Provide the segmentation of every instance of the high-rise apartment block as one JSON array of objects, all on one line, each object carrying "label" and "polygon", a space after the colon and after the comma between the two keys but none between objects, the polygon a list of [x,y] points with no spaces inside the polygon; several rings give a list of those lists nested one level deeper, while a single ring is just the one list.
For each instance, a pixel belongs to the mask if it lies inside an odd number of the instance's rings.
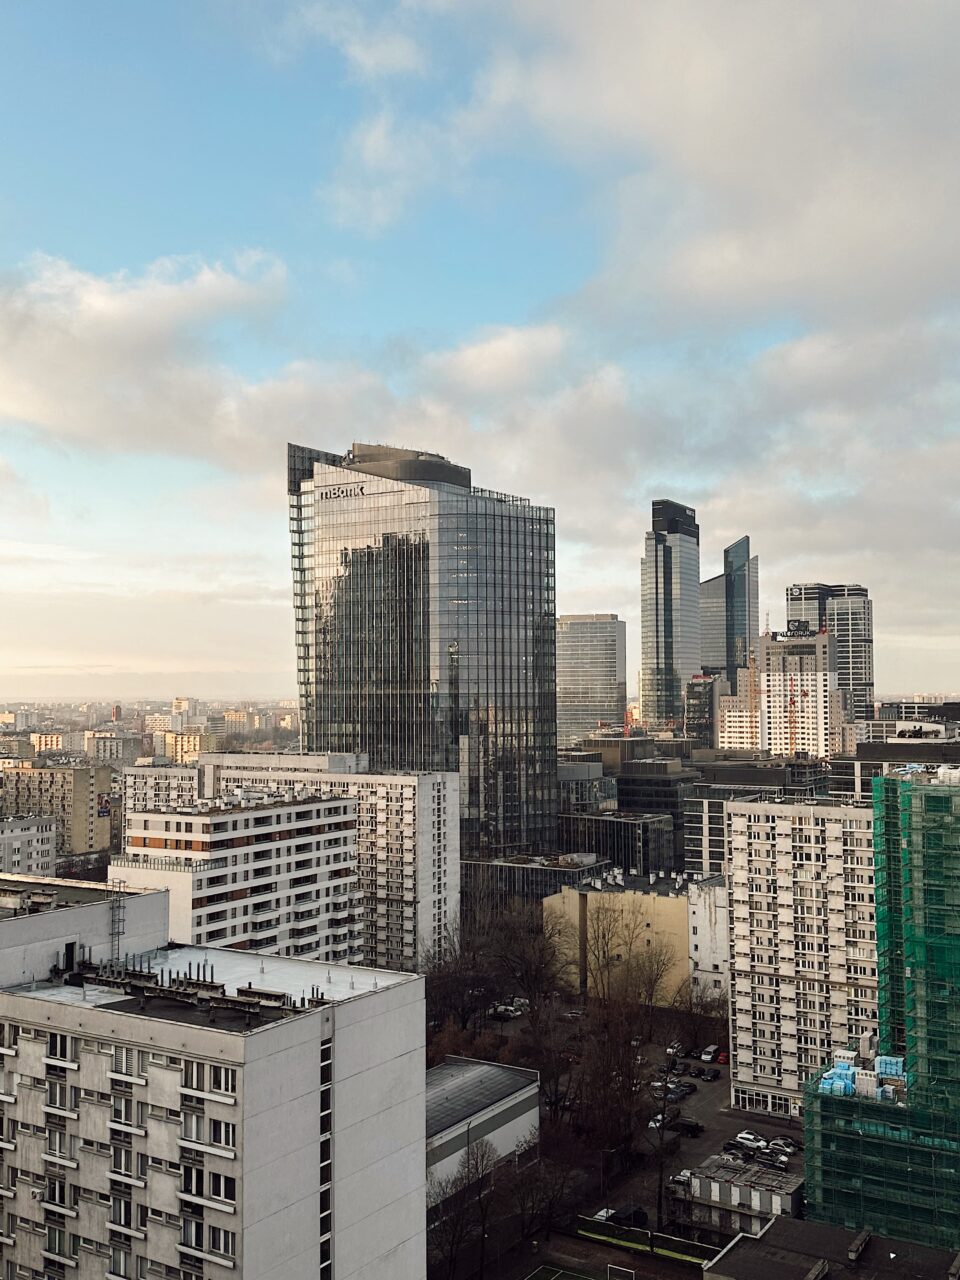
[{"label": "high-rise apartment block", "polygon": [[4,874],[17,874],[41,876],[53,876],[56,870],[56,823],[52,817],[22,816],[0,817],[0,871]]},{"label": "high-rise apartment block", "polygon": [[719,695],[717,714],[717,745],[720,750],[759,750],[761,738],[761,684],[756,652],[749,655],[747,665],[737,671],[736,687],[733,692]]},{"label": "high-rise apartment block", "polygon": [[683,695],[687,682],[701,670],[699,534],[695,510],[663,498],[652,503],[652,529],[646,534],[641,569],[641,660],[640,682],[641,716],[647,725],[681,725],[683,717]]},{"label": "high-rise apartment block", "polygon": [[22,764],[0,771],[0,813],[4,816],[31,815],[52,817],[57,825],[57,856],[81,855],[106,850],[110,844],[110,798],[112,775],[110,767],[56,766],[45,767]]},{"label": "high-rise apartment block", "polygon": [[745,799],[727,801],[728,851],[726,870],[729,897],[730,945],[731,1090],[734,1106],[781,1115],[799,1114],[805,1082],[830,1061],[834,1045],[856,1042],[875,1031],[877,1015],[877,951],[874,891],[873,812],[869,806],[828,801],[798,803]]},{"label": "high-rise apartment block", "polygon": [[835,638],[826,632],[812,632],[798,621],[789,632],[761,636],[759,643],[760,714],[760,748],[776,755],[793,755],[801,751],[825,759],[842,750],[843,707],[838,685]]},{"label": "high-rise apartment block", "polygon": [[614,614],[587,614],[583,615],[562,615],[557,618],[556,678],[557,682],[557,743],[560,748],[571,746],[603,724],[622,729],[626,711],[626,625]]},{"label": "high-rise apartment block", "polygon": [[138,766],[124,771],[124,808],[129,813],[194,807],[198,802],[261,794],[284,788],[310,788],[323,797],[346,799],[356,806],[356,855],[361,904],[358,908],[361,949],[365,962],[397,970],[416,971],[428,954],[440,951],[459,920],[460,890],[458,777],[454,774],[373,774],[356,772],[366,764],[366,757],[343,754],[294,755],[253,753],[206,753],[193,768]]},{"label": "high-rise apartment block", "polygon": [[903,1239],[956,1250],[960,1234],[960,1033],[957,992],[960,987],[960,936],[955,887],[960,879],[960,769],[944,767],[934,772],[912,769],[873,782],[879,987],[878,1052],[838,1036],[834,1068],[809,1081],[805,1103],[808,1217],[860,1229],[865,1226]]},{"label": "high-rise apartment block", "polygon": [[175,939],[191,943],[269,951],[273,954],[349,964],[361,960],[360,906],[356,856],[356,805],[350,800],[321,800],[308,788],[288,788],[284,794],[259,793],[251,800],[207,802],[174,813],[126,812],[124,816],[124,855],[111,862],[109,876],[144,888],[168,890],[170,897],[170,932]]},{"label": "high-rise apartment block", "polygon": [[[269,1280],[425,1280],[425,1091],[423,983],[417,976],[166,943],[166,894],[124,895],[119,901],[100,886],[100,900],[48,913],[40,930],[36,914],[0,922],[0,1033],[4,1067],[3,1160],[0,1189],[6,1200],[0,1243],[4,1277],[76,1276],[78,1280],[190,1280],[231,1274]],[[20,971],[26,953],[13,936],[21,934],[29,955],[29,978]],[[123,959],[111,958],[117,934]]]},{"label": "high-rise apartment block", "polygon": [[790,585],[786,591],[788,631],[792,622],[806,622],[811,630],[827,630],[836,638],[838,682],[851,716],[857,720],[868,720],[874,717],[873,627],[872,605],[867,589],[858,584],[838,584],[809,583]]},{"label": "high-rise apartment block", "polygon": [[345,456],[289,445],[288,474],[298,678],[304,750],[365,752],[375,773],[402,770],[460,774],[461,846],[465,854],[493,857],[553,848],[556,822],[556,638],[553,511],[520,498],[471,486],[470,471],[437,456],[411,450],[356,444]]},{"label": "high-rise apartment block", "polygon": [[708,674],[724,675],[732,688],[736,687],[736,672],[747,665],[749,655],[759,636],[759,581],[758,558],[750,555],[750,538],[745,536],[724,549],[724,569],[722,573],[702,583],[700,587],[701,631],[701,657],[703,671]]}]

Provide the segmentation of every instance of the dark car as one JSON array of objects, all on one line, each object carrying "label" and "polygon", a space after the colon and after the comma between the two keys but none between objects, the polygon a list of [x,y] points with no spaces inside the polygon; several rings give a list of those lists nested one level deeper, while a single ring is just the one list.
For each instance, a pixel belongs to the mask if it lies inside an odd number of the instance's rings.
[{"label": "dark car", "polygon": [[699,1122],[689,1117],[679,1116],[673,1121],[669,1123],[669,1128],[685,1136],[694,1137],[698,1136],[704,1132],[704,1126]]},{"label": "dark car", "polygon": [[687,1096],[689,1096],[698,1091],[696,1084],[689,1080],[685,1080],[678,1085],[678,1089],[682,1090]]},{"label": "dark car", "polygon": [[702,1079],[704,1075],[704,1067],[697,1065],[690,1067],[689,1076],[692,1078]]},{"label": "dark car", "polygon": [[689,1064],[683,1061],[675,1061],[673,1068],[674,1075],[681,1076],[687,1074],[689,1071]]},{"label": "dark car", "polygon": [[666,1102],[673,1103],[681,1102],[687,1096],[685,1092],[679,1089],[672,1089],[666,1093]]},{"label": "dark car", "polygon": [[646,1226],[648,1219],[646,1211],[640,1205],[630,1205],[617,1210],[609,1219],[611,1223],[624,1227],[642,1228]]},{"label": "dark car", "polygon": [[704,1081],[713,1082],[720,1079],[723,1073],[718,1069],[714,1067],[710,1067],[705,1070],[702,1077]]}]

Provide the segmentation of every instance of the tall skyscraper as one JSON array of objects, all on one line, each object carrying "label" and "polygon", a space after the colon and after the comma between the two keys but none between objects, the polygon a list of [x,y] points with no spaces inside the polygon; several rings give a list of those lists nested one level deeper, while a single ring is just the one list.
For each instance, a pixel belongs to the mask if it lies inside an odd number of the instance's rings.
[{"label": "tall skyscraper", "polygon": [[787,621],[805,621],[815,630],[827,629],[836,638],[839,686],[855,720],[873,719],[874,713],[873,636],[872,603],[866,588],[858,584],[838,584],[808,583],[790,585],[786,591]]},{"label": "tall skyscraper", "polygon": [[725,675],[733,690],[736,686],[736,671],[747,666],[750,650],[755,646],[759,633],[759,604],[758,557],[750,555],[750,538],[746,535],[724,549],[724,571],[700,584],[702,669],[707,674]]},{"label": "tall skyscraper", "polygon": [[683,691],[688,681],[701,670],[699,534],[695,510],[663,498],[652,503],[652,529],[646,534],[641,573],[641,716],[648,725],[681,724],[683,714]]},{"label": "tall skyscraper", "polygon": [[561,615],[557,620],[557,719],[559,748],[570,746],[604,722],[622,729],[626,710],[626,624],[614,614]]},{"label": "tall skyscraper", "polygon": [[453,771],[460,773],[461,854],[477,857],[553,849],[556,824],[556,649],[554,512],[524,499],[471,486],[470,471],[434,454],[357,443],[344,456],[288,445],[288,482],[302,746],[306,751],[366,752],[371,770]]},{"label": "tall skyscraper", "polygon": [[838,752],[842,744],[842,703],[837,681],[836,644],[832,634],[811,631],[804,622],[796,622],[788,632],[761,636],[759,643],[760,712],[760,748],[776,755],[793,755],[800,751],[825,759]]}]

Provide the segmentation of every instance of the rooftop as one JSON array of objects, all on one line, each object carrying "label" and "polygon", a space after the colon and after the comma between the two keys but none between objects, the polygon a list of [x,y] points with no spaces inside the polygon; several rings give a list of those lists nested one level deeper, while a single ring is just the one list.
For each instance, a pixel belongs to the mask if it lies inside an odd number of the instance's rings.
[{"label": "rooftop", "polygon": [[342,1002],[388,987],[417,980],[415,975],[356,966],[272,956],[253,951],[171,944],[114,962],[85,965],[78,972],[4,988],[8,994],[89,1007],[108,1007],[115,1011],[186,1023],[209,1025],[237,1032],[300,1010]]},{"label": "rooftop", "polygon": [[745,1164],[726,1159],[723,1155],[711,1156],[691,1172],[693,1177],[699,1176],[736,1186],[753,1188],[784,1194],[792,1194],[804,1183],[803,1173],[790,1170],[769,1169],[753,1163]]},{"label": "rooftop", "polygon": [[[6,906],[0,908],[0,919],[26,913],[9,905],[15,897],[52,898],[51,907],[60,909],[78,906],[109,899],[112,895],[111,887],[105,882],[92,882],[43,876],[0,874],[0,902],[7,902]],[[140,893],[145,891],[125,888],[124,893]]]},{"label": "rooftop", "polygon": [[913,1244],[850,1229],[787,1217],[775,1217],[758,1236],[740,1235],[711,1262],[704,1265],[704,1275],[715,1280],[767,1280],[774,1276],[779,1280],[807,1280],[818,1266],[825,1263],[827,1269],[819,1273],[824,1279],[857,1276],[858,1280],[949,1280],[955,1280],[950,1268],[959,1255],[952,1251]]},{"label": "rooftop", "polygon": [[501,1064],[458,1057],[447,1057],[444,1062],[426,1072],[426,1134],[429,1139],[463,1122],[479,1112],[540,1082],[537,1071]]}]

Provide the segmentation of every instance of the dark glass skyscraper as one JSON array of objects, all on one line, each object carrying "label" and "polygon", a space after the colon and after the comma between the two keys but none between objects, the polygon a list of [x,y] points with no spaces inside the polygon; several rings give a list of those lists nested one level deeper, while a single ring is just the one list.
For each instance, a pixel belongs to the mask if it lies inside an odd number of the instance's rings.
[{"label": "dark glass skyscraper", "polygon": [[750,555],[750,538],[745,536],[724,549],[724,571],[700,584],[701,620],[702,631],[701,654],[703,671],[708,674],[725,675],[732,689],[736,688],[736,671],[748,665],[750,649],[756,644],[759,632],[758,558]]},{"label": "dark glass skyscraper", "polygon": [[644,556],[641,567],[641,656],[640,689],[642,718],[647,725],[681,725],[683,714],[683,693],[687,682],[701,670],[699,531],[694,510],[669,500],[655,500],[652,505],[652,529],[645,536]]},{"label": "dark glass skyscraper", "polygon": [[462,855],[497,856],[554,849],[557,804],[555,656],[556,650],[554,518],[552,509],[532,506],[528,500],[472,487],[470,471],[433,454],[356,443],[344,456],[288,445],[288,478],[298,675],[303,747],[309,751],[369,752],[371,770],[446,770],[460,773]]},{"label": "dark glass skyscraper", "polygon": [[807,583],[788,586],[786,593],[788,629],[792,622],[807,622],[813,630],[827,630],[836,637],[839,686],[844,695],[847,707],[856,720],[872,719],[874,715],[873,626],[872,604],[867,589],[859,584],[839,584]]}]

